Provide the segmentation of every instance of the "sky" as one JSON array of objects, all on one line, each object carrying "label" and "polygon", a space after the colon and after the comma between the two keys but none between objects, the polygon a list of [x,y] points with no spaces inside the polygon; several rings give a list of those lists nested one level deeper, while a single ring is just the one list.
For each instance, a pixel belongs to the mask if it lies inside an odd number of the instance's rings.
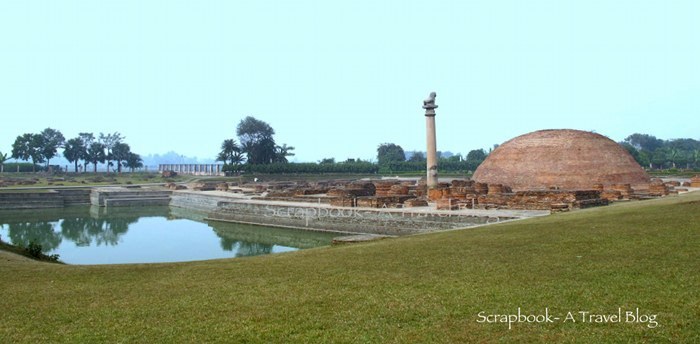
[{"label": "sky", "polygon": [[700,137],[700,1],[555,0],[421,1],[180,1],[0,0],[0,152],[9,152],[16,136],[52,127],[71,139],[81,132],[120,132],[134,151],[143,155],[172,151],[205,159],[215,157],[223,140],[235,137],[236,124],[247,115],[266,121],[275,129],[277,143],[295,146],[295,161],[317,161],[326,157],[376,159],[376,146],[389,141],[408,150],[425,150],[425,123],[422,100],[435,90],[438,107],[436,119],[438,150],[466,153],[471,149],[487,148],[519,135],[540,129],[569,128],[594,131],[619,142],[632,133],[648,133],[664,139]]}]

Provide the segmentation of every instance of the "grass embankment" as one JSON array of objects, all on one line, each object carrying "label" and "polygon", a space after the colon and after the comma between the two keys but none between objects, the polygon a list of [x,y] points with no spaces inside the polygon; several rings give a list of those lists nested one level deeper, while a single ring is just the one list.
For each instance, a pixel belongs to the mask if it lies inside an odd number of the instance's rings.
[{"label": "grass embankment", "polygon": [[[33,246],[28,248],[22,247],[17,246],[6,243],[0,237],[0,253],[4,253],[6,259],[14,259],[18,257],[12,257],[12,255],[16,255],[35,260],[39,261],[43,261],[53,263],[62,263],[56,258],[42,253],[39,246]],[[2,265],[0,263],[0,268]],[[6,254],[10,253],[11,255]]]},{"label": "grass embankment", "polygon": [[[400,238],[356,245],[320,248],[262,257],[170,264],[104,266],[71,266],[19,261],[0,261],[0,310],[0,342],[329,342],[597,342],[700,342],[700,193],[665,199],[628,203],[479,228]],[[551,314],[562,317],[573,311],[576,322],[535,323],[505,324],[478,324],[478,312],[514,314],[520,306],[525,313],[543,314],[547,306]],[[616,315],[619,307],[623,309],[623,323],[581,323],[579,311]],[[641,314],[655,314],[658,326],[650,329],[646,323],[625,323],[624,312],[638,308]]]},{"label": "grass embankment", "polygon": [[47,187],[72,186],[94,186],[117,185],[143,184],[173,182],[181,182],[193,180],[193,176],[180,175],[172,178],[162,178],[160,174],[136,172],[136,173],[123,172],[122,174],[112,173],[70,173],[50,174],[41,172],[37,173],[5,173],[0,174],[0,189]]}]

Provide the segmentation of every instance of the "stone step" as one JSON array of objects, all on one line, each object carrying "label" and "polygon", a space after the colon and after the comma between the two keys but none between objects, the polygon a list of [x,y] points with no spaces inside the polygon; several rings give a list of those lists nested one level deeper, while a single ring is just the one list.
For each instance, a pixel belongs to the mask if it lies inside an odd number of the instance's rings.
[{"label": "stone step", "polygon": [[155,197],[145,198],[142,197],[138,198],[108,198],[104,200],[105,207],[118,207],[141,206],[165,206],[169,205],[170,201],[170,197]]},{"label": "stone step", "polygon": [[95,189],[90,195],[90,203],[93,205],[102,206],[106,206],[105,202],[108,198],[110,200],[125,199],[139,199],[162,198],[169,198],[172,193],[170,190],[145,190],[141,189],[137,190],[131,189]]}]

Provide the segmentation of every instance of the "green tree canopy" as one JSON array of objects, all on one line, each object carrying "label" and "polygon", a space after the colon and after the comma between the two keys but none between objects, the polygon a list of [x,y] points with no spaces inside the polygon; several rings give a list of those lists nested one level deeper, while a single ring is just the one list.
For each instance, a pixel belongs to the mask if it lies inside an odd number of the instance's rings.
[{"label": "green tree canopy", "polygon": [[66,141],[64,147],[64,151],[63,155],[69,162],[73,162],[75,166],[75,172],[78,173],[78,166],[79,160],[84,158],[87,153],[87,149],[84,145],[83,141],[79,138],[73,138]]},{"label": "green tree canopy", "polygon": [[471,150],[467,155],[466,160],[469,162],[473,162],[479,164],[485,160],[487,156],[487,154],[484,149],[474,149],[476,150]]},{"label": "green tree canopy", "polygon": [[97,172],[97,163],[104,163],[106,160],[105,146],[100,142],[94,142],[90,144],[87,150],[85,160],[93,164],[94,172]]},{"label": "green tree canopy", "polygon": [[236,132],[242,146],[242,150],[246,155],[249,164],[269,164],[276,160],[276,145],[273,137],[275,132],[273,128],[267,123],[250,116],[248,116],[238,124]]},{"label": "green tree canopy", "polygon": [[401,162],[405,161],[405,153],[401,146],[391,143],[385,143],[380,145],[377,149],[377,159],[379,164],[383,165],[387,164],[391,162]]},{"label": "green tree canopy", "polygon": [[62,147],[65,143],[65,139],[62,133],[58,130],[50,128],[46,128],[39,134],[42,138],[41,142],[41,146],[39,148],[42,155],[46,162],[46,166],[48,167],[50,163],[50,159],[56,156],[58,149]]},{"label": "green tree canopy", "polygon": [[4,173],[4,165],[7,160],[8,160],[8,156],[7,153],[4,153],[0,152],[0,173]]},{"label": "green tree canopy", "polygon": [[108,171],[109,173],[109,166],[111,165],[111,161],[114,160],[112,153],[113,148],[118,144],[123,142],[125,138],[119,132],[115,132],[110,134],[106,134],[100,133],[99,136],[99,142],[101,142],[106,152],[105,160],[107,161]]},{"label": "green tree canopy", "polygon": [[136,169],[143,167],[143,161],[140,155],[132,152],[129,152],[129,153],[125,161],[124,166],[130,169],[132,173]]},{"label": "green tree canopy", "polygon": [[426,160],[425,154],[423,152],[417,151],[412,154],[408,161],[413,162],[425,162]]},{"label": "green tree canopy", "polygon": [[118,142],[112,147],[111,156],[111,160],[116,160],[118,173],[121,173],[122,169],[122,162],[126,161],[129,157],[131,153],[130,147],[127,143]]},{"label": "green tree canopy", "polygon": [[223,161],[224,165],[229,164],[229,162],[233,160],[235,155],[241,153],[241,148],[234,139],[227,139],[222,142],[221,149],[217,156],[217,161]]},{"label": "green tree canopy", "polygon": [[296,147],[288,146],[285,144],[281,145],[283,146],[276,146],[275,149],[275,156],[273,160],[273,162],[282,163],[288,163],[288,161],[287,157],[296,155],[292,152],[295,148]]},{"label": "green tree canopy", "polygon": [[266,122],[257,119],[251,116],[248,116],[241,120],[237,127],[236,133],[239,139],[242,144],[253,143],[259,143],[266,139],[271,139],[275,133],[274,129]]},{"label": "green tree canopy", "polygon": [[35,172],[35,167],[36,163],[42,163],[44,160],[42,152],[42,148],[44,145],[44,137],[38,134],[25,133],[24,135],[18,136],[12,146],[12,158],[18,159],[26,161],[32,159],[32,171]]},{"label": "green tree canopy", "polygon": [[659,148],[664,144],[663,140],[658,139],[654,136],[646,134],[635,133],[627,137],[624,141],[625,142],[631,145],[638,150],[643,150],[648,152],[652,152]]}]

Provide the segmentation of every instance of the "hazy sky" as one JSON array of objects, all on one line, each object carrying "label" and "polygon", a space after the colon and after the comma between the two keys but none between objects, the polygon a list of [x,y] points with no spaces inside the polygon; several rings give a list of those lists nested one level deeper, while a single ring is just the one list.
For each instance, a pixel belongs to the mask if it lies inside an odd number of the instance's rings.
[{"label": "hazy sky", "polygon": [[570,128],[596,131],[618,141],[634,132],[651,133],[661,138],[700,137],[700,1],[624,1],[620,0],[542,1],[178,1],[8,0],[0,1],[0,151],[8,152],[16,136],[50,127],[61,130],[68,139],[82,132],[121,132],[134,151],[143,155],[173,150],[187,156],[214,157],[223,139],[234,137],[236,124],[248,114],[269,122],[277,132],[276,140],[296,147],[297,161],[315,161],[325,157],[375,158],[378,144],[392,141],[407,150],[425,150],[425,131],[422,101],[430,91],[437,91],[438,150],[467,153],[537,129]]}]

